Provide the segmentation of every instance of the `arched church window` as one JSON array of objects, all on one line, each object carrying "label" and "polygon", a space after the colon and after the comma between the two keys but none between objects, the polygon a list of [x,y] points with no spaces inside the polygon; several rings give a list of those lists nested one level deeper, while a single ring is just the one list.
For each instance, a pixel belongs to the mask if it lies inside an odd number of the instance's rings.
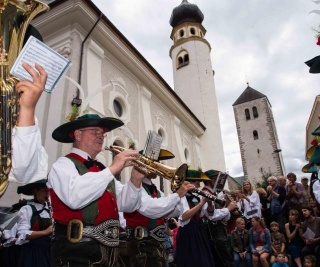
[{"label": "arched church window", "polygon": [[178,69],[189,64],[189,56],[186,50],[182,50],[177,56],[177,69]]},{"label": "arched church window", "polygon": [[258,133],[255,129],[253,132],[253,136],[254,140],[260,139],[259,138]]},{"label": "arched church window", "polygon": [[185,54],[184,57],[184,64],[188,64],[189,62],[189,58],[188,54]]},{"label": "arched church window", "polygon": [[183,37],[184,35],[184,30],[180,30],[179,33],[180,37]]},{"label": "arched church window", "polygon": [[249,109],[245,109],[245,114],[246,120],[250,120],[250,114]]},{"label": "arched church window", "polygon": [[258,114],[257,107],[254,106],[252,109],[253,113],[253,117],[256,118],[258,118],[259,115]]},{"label": "arched church window", "polygon": [[196,29],[192,28],[190,30],[191,35],[195,35],[195,30]]}]

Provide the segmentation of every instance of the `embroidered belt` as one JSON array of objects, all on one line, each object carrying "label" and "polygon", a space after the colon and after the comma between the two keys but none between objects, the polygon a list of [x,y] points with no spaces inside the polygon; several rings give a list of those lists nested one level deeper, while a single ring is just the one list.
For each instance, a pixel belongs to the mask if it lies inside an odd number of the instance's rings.
[{"label": "embroidered belt", "polygon": [[166,240],[165,235],[165,227],[164,225],[160,225],[155,228],[151,229],[145,228],[147,227],[138,226],[134,228],[127,226],[126,228],[127,238],[129,239],[133,237],[138,240],[142,240],[144,238],[152,238],[160,242],[164,242]]},{"label": "embroidered belt", "polygon": [[110,219],[96,226],[84,226],[83,222],[77,219],[72,219],[74,220],[69,221],[67,225],[56,222],[54,226],[58,229],[57,234],[61,233],[62,229],[66,230],[66,234],[67,240],[71,243],[78,243],[86,241],[93,239],[106,246],[111,247],[115,247],[119,246],[119,220],[115,219]]}]

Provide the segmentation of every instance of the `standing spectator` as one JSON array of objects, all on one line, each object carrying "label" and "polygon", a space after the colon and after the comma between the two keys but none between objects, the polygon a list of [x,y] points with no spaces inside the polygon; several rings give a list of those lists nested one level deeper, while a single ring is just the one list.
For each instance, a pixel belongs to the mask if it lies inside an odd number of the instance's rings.
[{"label": "standing spectator", "polygon": [[314,199],[316,198],[310,197],[309,200],[309,205],[312,207],[314,215],[317,217],[320,217],[320,204]]},{"label": "standing spectator", "polygon": [[263,267],[269,267],[269,262],[268,264],[269,257],[271,250],[271,235],[269,229],[267,228],[263,218],[257,217],[259,216],[255,216],[251,219],[252,227],[249,231],[250,249],[252,253],[252,263],[253,267],[258,267],[259,265],[259,260],[262,266]]},{"label": "standing spectator", "polygon": [[[270,260],[271,265],[277,261],[277,255],[278,253],[282,253],[285,254],[286,243],[285,236],[281,233],[279,231],[279,225],[277,222],[273,221],[270,225],[271,231],[271,244],[272,252]],[[284,260],[285,263],[288,263],[289,261],[287,256],[285,255],[284,254],[285,259]]]},{"label": "standing spectator", "polygon": [[235,267],[239,267],[241,261],[245,261],[246,263],[246,267],[251,267],[251,256],[249,244],[249,234],[248,230],[245,229],[245,220],[242,218],[238,218],[236,221],[236,227],[231,233],[231,244],[233,252],[233,256],[234,264]]},{"label": "standing spectator", "polygon": [[243,182],[242,191],[244,193],[240,194],[241,201],[240,199],[240,206],[244,206],[244,216],[247,220],[246,230],[247,229],[251,228],[251,220],[254,216],[261,217],[261,207],[260,200],[259,196],[257,192],[253,190],[252,185],[249,181],[245,181]]},{"label": "standing spectator", "polygon": [[290,210],[289,213],[289,222],[285,224],[285,228],[286,236],[288,241],[288,245],[287,250],[291,257],[294,261],[296,263],[297,267],[302,267],[301,260],[301,251],[304,245],[304,242],[302,238],[302,228],[301,228],[299,212],[296,210]]},{"label": "standing spectator", "polygon": [[312,236],[314,233],[314,237],[309,235],[309,237],[303,236],[303,237],[305,244],[304,248],[302,250],[302,257],[303,257],[307,255],[313,255],[318,257],[320,250],[319,251],[320,237],[320,217],[317,217],[313,216],[313,210],[310,206],[306,205],[302,205],[302,210],[303,216],[305,220],[302,225],[302,229],[304,236],[306,233],[306,231],[310,232],[311,229],[311,231]]},{"label": "standing spectator", "polygon": [[278,181],[279,185],[285,187],[287,183],[287,181],[286,177],[282,176],[278,176]]},{"label": "standing spectator", "polygon": [[308,178],[306,177],[302,177],[301,180],[301,184],[303,185],[304,191],[304,202],[302,203],[307,204],[309,203],[310,193],[310,189],[308,183]]},{"label": "standing spectator", "polygon": [[316,257],[313,255],[306,255],[304,258],[303,263],[304,261],[303,267],[315,267],[316,265]]},{"label": "standing spectator", "polygon": [[279,184],[278,179],[274,176],[270,176],[268,179],[269,186],[267,188],[268,193],[268,197],[267,198],[270,203],[270,221],[276,221],[279,225],[280,230],[284,232],[284,226],[286,222],[286,216],[283,211],[283,208],[285,204],[286,191],[284,187]]},{"label": "standing spectator", "polygon": [[46,178],[33,183],[18,187],[18,194],[33,195],[34,199],[28,203],[19,210],[19,218],[17,228],[17,236],[16,245],[22,245],[21,247],[18,267],[50,267],[50,249],[51,241],[50,236],[52,232],[52,226],[51,213],[48,204],[49,191],[46,186]]},{"label": "standing spectator", "polygon": [[304,189],[302,184],[295,181],[297,180],[296,175],[293,173],[291,172],[287,174],[288,183],[285,188],[286,188],[286,196],[289,207],[289,211],[291,209],[295,209],[301,212],[301,206],[303,202],[304,198]]},{"label": "standing spectator", "polygon": [[269,216],[270,218],[270,211],[268,207],[268,203],[267,194],[266,190],[262,187],[258,187],[257,189],[256,187],[256,192],[258,193],[260,201],[261,207],[261,215],[264,219],[267,225],[268,227],[270,222]]}]

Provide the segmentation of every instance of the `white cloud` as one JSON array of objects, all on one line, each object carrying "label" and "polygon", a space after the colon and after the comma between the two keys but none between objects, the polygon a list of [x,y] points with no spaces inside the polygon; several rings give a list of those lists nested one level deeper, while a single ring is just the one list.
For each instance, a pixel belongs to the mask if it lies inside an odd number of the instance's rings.
[{"label": "white cloud", "polygon": [[[205,18],[203,24],[207,31],[206,38],[212,46],[211,56],[215,73],[215,79],[226,162],[230,174],[234,176],[241,175],[242,171],[241,161],[232,105],[244,90],[249,82],[251,87],[268,96],[272,106],[285,164],[287,172],[293,171],[302,177],[301,167],[306,164],[304,157],[305,135],[305,128],[314,100],[315,96],[319,94],[320,74],[314,75],[308,73],[308,68],[304,62],[320,54],[320,47],[316,46],[315,32],[311,28],[319,29],[320,17],[316,14],[308,14],[319,7],[311,1],[292,0],[288,1],[270,0],[266,1],[246,0],[248,1],[190,0],[188,2],[197,4],[204,14]],[[169,21],[173,8],[179,5],[181,1],[162,0],[157,2],[144,0],[131,1],[119,0],[115,1],[107,0],[93,0],[97,5],[101,7],[105,14],[150,63],[163,77],[169,85],[173,86],[172,69],[171,60],[168,54],[172,41],[170,37],[171,28]]]}]

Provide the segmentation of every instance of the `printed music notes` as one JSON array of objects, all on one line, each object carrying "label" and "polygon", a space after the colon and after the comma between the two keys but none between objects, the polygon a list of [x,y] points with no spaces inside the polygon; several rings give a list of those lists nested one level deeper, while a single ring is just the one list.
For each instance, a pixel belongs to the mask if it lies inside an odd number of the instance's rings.
[{"label": "printed music notes", "polygon": [[22,67],[22,63],[25,62],[34,67],[35,63],[39,64],[44,68],[48,75],[45,87],[45,92],[51,93],[57,84],[60,79],[70,66],[71,64],[70,60],[69,60],[58,53],[33,36],[31,36],[26,43],[23,48],[11,69],[10,74],[17,77],[21,80],[28,80],[32,81],[32,78],[26,70]]}]

